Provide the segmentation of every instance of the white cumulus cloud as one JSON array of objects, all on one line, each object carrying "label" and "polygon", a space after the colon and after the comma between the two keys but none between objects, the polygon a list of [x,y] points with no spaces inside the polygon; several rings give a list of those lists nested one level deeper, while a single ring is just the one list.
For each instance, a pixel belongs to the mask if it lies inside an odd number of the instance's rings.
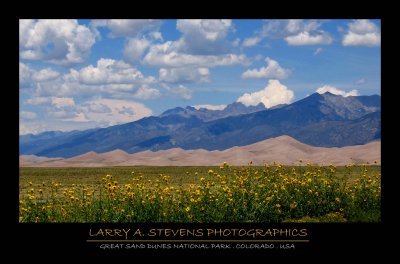
[{"label": "white cumulus cloud", "polygon": [[322,51],[323,53],[323,48],[320,48],[320,47],[316,49],[313,54],[315,56],[319,55]]},{"label": "white cumulus cloud", "polygon": [[151,42],[144,38],[139,39],[137,38],[131,38],[133,39],[129,39],[125,45],[123,53],[124,55],[124,59],[128,62],[134,64],[139,62],[143,55],[146,49],[149,47],[150,43]]},{"label": "white cumulus cloud", "polygon": [[88,119],[84,113],[80,112],[78,113],[74,113],[74,116],[72,117],[67,117],[63,119],[63,121],[78,122],[88,122],[92,121]]},{"label": "white cumulus cloud", "polygon": [[245,64],[248,62],[247,57],[243,54],[233,54],[233,53],[217,55],[196,55],[185,53],[181,47],[182,46],[181,42],[168,41],[162,44],[152,45],[147,53],[143,59],[143,64],[148,66],[163,67],[185,67],[189,66],[200,67],[206,67],[225,66],[241,64]]},{"label": "white cumulus cloud", "polygon": [[377,47],[381,45],[381,32],[377,25],[367,19],[362,19],[360,20],[355,20],[348,24],[348,30],[344,36],[342,42],[343,46],[358,46]]},{"label": "white cumulus cloud", "polygon": [[95,31],[99,27],[107,27],[110,31],[109,37],[113,38],[120,37],[135,37],[149,31],[157,31],[161,25],[161,21],[152,19],[110,19],[106,20],[92,20],[91,26]]},{"label": "white cumulus cloud", "polygon": [[85,122],[93,121],[102,126],[109,126],[123,123],[132,122],[145,117],[152,115],[152,111],[144,105],[140,103],[125,100],[111,99],[102,99],[102,98],[85,102],[85,103],[78,107],[80,114],[76,117],[81,119]]},{"label": "white cumulus cloud", "polygon": [[36,119],[37,115],[35,112],[23,111],[21,111],[20,114],[20,118],[26,120],[32,120]]},{"label": "white cumulus cloud", "polygon": [[290,103],[293,99],[294,95],[293,91],[289,89],[284,85],[279,82],[279,80],[269,80],[268,85],[262,90],[252,93],[246,93],[237,99],[237,103],[238,102],[242,103],[247,106],[257,106],[260,102],[264,104],[266,108],[270,108],[277,105],[282,104],[286,104]]},{"label": "white cumulus cloud", "polygon": [[162,81],[170,83],[174,83],[197,82],[208,82],[210,73],[208,68],[183,67],[181,68],[161,68],[159,71],[159,79]]},{"label": "white cumulus cloud", "polygon": [[238,47],[240,44],[240,40],[241,42],[240,38],[236,38],[233,42],[232,40],[232,46],[234,47]]},{"label": "white cumulus cloud", "polygon": [[26,64],[19,62],[19,85],[20,89],[28,89],[28,94],[32,95],[32,94],[36,97],[41,97],[35,92],[42,89],[42,85],[46,85],[46,83],[51,82],[57,81],[61,75],[56,71],[51,68],[47,68],[38,70],[31,68]]},{"label": "white cumulus cloud", "polygon": [[183,85],[179,85],[179,86],[171,88],[168,88],[168,89],[172,94],[177,96],[181,98],[186,100],[190,100],[192,97],[193,92],[192,90],[188,88]]},{"label": "white cumulus cloud", "polygon": [[33,73],[32,78],[34,81],[38,82],[42,82],[51,80],[55,79],[60,76],[60,73],[50,68],[47,68],[43,69]]},{"label": "white cumulus cloud", "polygon": [[246,38],[243,42],[242,45],[245,47],[251,47],[257,45],[262,39],[261,37],[257,36],[255,37]]},{"label": "white cumulus cloud", "polygon": [[95,42],[95,36],[89,28],[83,25],[79,25],[78,21],[73,19],[56,19],[28,20],[23,19],[19,21],[20,25],[19,31],[20,43],[20,55],[21,59],[30,60],[42,60],[56,64],[68,65],[82,63],[88,56],[92,47]]},{"label": "white cumulus cloud", "polygon": [[266,78],[283,79],[287,79],[291,72],[289,69],[285,69],[280,66],[278,62],[272,59],[268,58],[266,58],[267,67],[262,67],[259,69],[250,69],[246,71],[242,74],[242,78],[246,79],[253,78]]},{"label": "white cumulus cloud", "polygon": [[189,54],[204,55],[229,53],[229,44],[226,40],[227,35],[232,26],[232,21],[227,19],[181,19],[177,21],[177,29],[182,33],[183,51]]},{"label": "white cumulus cloud", "polygon": [[150,33],[149,34],[150,38],[154,40],[156,40],[163,41],[163,37],[161,32],[157,31],[155,31]]},{"label": "white cumulus cloud", "polygon": [[121,61],[117,61],[112,59],[106,59],[102,58],[97,61],[97,66],[90,65],[81,69],[79,72],[79,80],[84,84],[92,85],[99,84],[127,84],[137,82],[138,80],[145,81],[143,74],[138,70],[130,65]]},{"label": "white cumulus cloud", "polygon": [[51,97],[33,97],[27,100],[27,102],[28,104],[33,105],[42,105],[46,104],[51,103],[52,99]]},{"label": "white cumulus cloud", "polygon": [[160,91],[157,89],[146,86],[148,85],[143,85],[136,90],[133,95],[133,98],[140,99],[144,99],[144,100],[148,99],[152,99],[160,97],[161,95]]},{"label": "white cumulus cloud", "polygon": [[245,65],[250,62],[244,54],[237,54],[232,52],[232,47],[238,44],[237,41],[228,41],[227,36],[229,32],[234,30],[231,20],[208,20],[196,19],[186,20],[177,20],[177,28],[182,34],[178,40],[174,41],[167,41],[163,43],[152,44],[141,62],[147,66],[166,68],[180,68],[184,67],[203,68],[207,68],[219,66],[241,65]]},{"label": "white cumulus cloud", "polygon": [[328,33],[312,35],[310,32],[305,31],[295,35],[286,37],[285,39],[289,45],[297,46],[302,45],[310,45],[327,44],[331,44],[333,40]]},{"label": "white cumulus cloud", "polygon": [[357,90],[353,90],[349,92],[344,91],[332,86],[326,85],[324,85],[316,90],[317,93],[322,94],[326,93],[327,92],[331,93],[335,95],[340,95],[344,97],[353,96],[358,96],[359,94]]},{"label": "white cumulus cloud", "polygon": [[29,87],[31,84],[31,78],[34,71],[28,66],[25,64],[20,62],[19,65],[19,80],[20,88]]},{"label": "white cumulus cloud", "polygon": [[245,40],[246,44],[245,46],[253,46],[257,44],[264,39],[267,38],[273,39],[282,38],[290,45],[298,46],[303,45],[332,44],[333,39],[329,33],[321,29],[323,22],[316,20],[290,19],[288,20],[266,20],[264,24],[261,29],[256,32],[254,36],[249,38]]},{"label": "white cumulus cloud", "polygon": [[63,97],[53,97],[52,99],[51,97],[51,102],[55,107],[60,108],[71,107],[75,105],[74,99],[73,98]]},{"label": "white cumulus cloud", "polygon": [[[126,100],[97,98],[77,104],[71,105],[71,101],[65,98],[49,98],[47,104],[37,106],[45,109],[46,118],[40,119],[35,117],[35,113],[31,113],[23,111],[20,114],[20,134],[33,133],[37,133],[54,130],[61,131],[68,131],[76,129],[87,129],[97,127],[105,127],[134,121],[152,115],[152,111],[141,103]],[[56,102],[64,107],[60,108],[53,104],[52,101]]]},{"label": "white cumulus cloud", "polygon": [[118,60],[104,58],[100,58],[95,65],[89,65],[78,70],[71,68],[69,72],[61,76],[54,80],[43,82],[37,84],[34,91],[35,97],[58,97],[87,96],[95,94],[99,96],[118,98],[124,98],[151,99],[160,96],[160,92],[157,89],[149,86],[158,83],[157,79],[151,76],[144,76],[142,72],[128,63]]}]

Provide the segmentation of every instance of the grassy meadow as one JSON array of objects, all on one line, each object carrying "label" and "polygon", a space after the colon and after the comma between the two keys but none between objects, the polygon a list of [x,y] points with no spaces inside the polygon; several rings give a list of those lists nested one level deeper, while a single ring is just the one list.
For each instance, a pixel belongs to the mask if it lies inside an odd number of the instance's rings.
[{"label": "grassy meadow", "polygon": [[341,167],[329,166],[313,166],[309,164],[302,166],[283,166],[278,164],[261,166],[247,166],[235,167],[225,163],[218,167],[140,167],[64,168],[20,168],[19,222],[26,222],[247,222],[379,222],[381,217],[380,209],[381,197],[381,166],[364,166],[350,165]]}]

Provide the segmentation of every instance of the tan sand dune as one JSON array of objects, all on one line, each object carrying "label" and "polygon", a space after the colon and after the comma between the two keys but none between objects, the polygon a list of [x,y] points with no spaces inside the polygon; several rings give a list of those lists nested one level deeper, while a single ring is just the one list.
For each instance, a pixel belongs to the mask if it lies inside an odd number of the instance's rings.
[{"label": "tan sand dune", "polygon": [[197,166],[220,165],[224,162],[234,165],[246,165],[251,161],[256,165],[261,165],[267,162],[271,164],[275,161],[287,165],[299,164],[299,159],[303,159],[303,164],[310,162],[314,164],[335,165],[343,165],[353,163],[372,163],[376,160],[380,165],[381,151],[381,145],[380,141],[376,141],[363,145],[351,146],[339,148],[331,148],[315,147],[304,144],[288,136],[282,136],[265,140],[250,145],[239,147],[235,147],[221,151],[208,151],[203,149],[193,150],[185,150],[176,148],[154,152],[150,151],[146,151],[133,154],[129,154],[121,150],[115,150],[110,152],[102,153],[91,152],[68,159],[50,159],[31,155],[20,157],[21,166],[60,167],[66,167],[70,166],[77,167],[82,166],[86,167],[107,166],[130,166],[134,165],[161,166]]},{"label": "tan sand dune", "polygon": [[111,163],[119,163],[130,158],[130,154],[122,150],[119,149],[108,152],[99,154],[98,155],[105,161]]},{"label": "tan sand dune", "polygon": [[84,154],[73,157],[68,159],[70,161],[78,161],[76,162],[83,161],[90,161],[97,160],[102,161],[103,159],[101,155],[93,151],[91,151]]},{"label": "tan sand dune", "polygon": [[33,155],[21,155],[19,159],[20,166],[27,166],[38,165],[42,163],[49,162],[49,161],[64,160],[61,158],[53,158],[41,157]]}]

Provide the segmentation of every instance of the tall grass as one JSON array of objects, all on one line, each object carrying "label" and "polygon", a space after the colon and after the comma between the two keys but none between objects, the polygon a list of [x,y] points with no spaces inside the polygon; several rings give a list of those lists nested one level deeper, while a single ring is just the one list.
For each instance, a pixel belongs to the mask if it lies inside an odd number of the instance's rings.
[{"label": "tall grass", "polygon": [[29,178],[25,176],[20,193],[20,222],[320,222],[380,222],[381,189],[380,184],[380,167],[351,165],[338,169],[334,166],[303,166],[291,167],[282,165],[257,167],[248,166],[242,167],[233,167],[225,163],[219,167],[198,167],[174,169],[169,168],[147,169],[152,172],[150,178],[138,168],[129,169],[129,177],[125,176],[123,180],[116,175],[106,175],[91,182],[75,183],[61,183],[50,177],[39,184],[25,181]]}]

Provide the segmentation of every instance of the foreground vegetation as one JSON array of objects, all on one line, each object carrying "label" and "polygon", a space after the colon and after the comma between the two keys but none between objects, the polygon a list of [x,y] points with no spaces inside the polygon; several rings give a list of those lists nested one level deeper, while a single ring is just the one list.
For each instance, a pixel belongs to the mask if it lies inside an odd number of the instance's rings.
[{"label": "foreground vegetation", "polygon": [[381,187],[379,166],[359,166],[353,165],[337,168],[333,166],[284,166],[277,164],[258,167],[254,166],[234,167],[225,163],[219,167],[126,167],[104,168],[20,168],[20,222],[346,222],[380,222]]}]

